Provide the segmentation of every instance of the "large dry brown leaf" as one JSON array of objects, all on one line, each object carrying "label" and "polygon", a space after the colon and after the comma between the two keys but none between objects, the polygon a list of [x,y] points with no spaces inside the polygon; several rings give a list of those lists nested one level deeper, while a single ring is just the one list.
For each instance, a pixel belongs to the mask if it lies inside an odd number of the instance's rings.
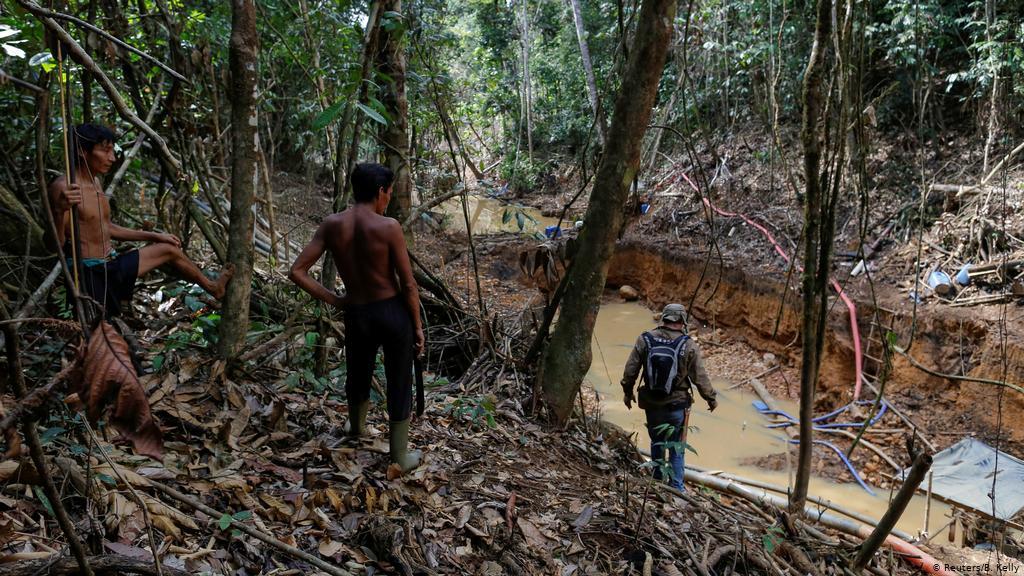
[{"label": "large dry brown leaf", "polygon": [[163,456],[163,439],[161,430],[151,412],[148,400],[132,363],[128,345],[120,334],[107,322],[101,321],[93,331],[84,353],[80,356],[81,370],[71,377],[69,392],[78,394],[86,409],[87,416],[91,422],[96,423],[105,412],[109,412],[108,421],[132,443],[136,452],[161,460]]}]

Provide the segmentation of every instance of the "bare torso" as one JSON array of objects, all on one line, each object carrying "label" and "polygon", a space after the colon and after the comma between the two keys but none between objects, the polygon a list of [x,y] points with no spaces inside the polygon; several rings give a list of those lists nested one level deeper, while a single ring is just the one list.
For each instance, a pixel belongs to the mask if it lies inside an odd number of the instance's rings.
[{"label": "bare torso", "polygon": [[[110,227],[111,223],[109,202],[98,182],[92,178],[79,178],[78,182],[82,193],[82,201],[78,208],[78,233],[81,243],[80,247],[81,253],[78,257],[85,258],[104,258],[110,254],[112,247]],[[51,200],[54,194],[58,194],[66,187],[66,180],[62,175],[51,184]],[[66,212],[63,225],[63,233],[65,241],[71,241],[71,214]]]},{"label": "bare torso", "polygon": [[362,304],[387,299],[398,295],[401,291],[397,277],[390,239],[396,225],[394,220],[377,214],[369,209],[358,205],[327,218],[324,239],[326,247],[333,258],[339,274],[345,285],[348,304]]}]

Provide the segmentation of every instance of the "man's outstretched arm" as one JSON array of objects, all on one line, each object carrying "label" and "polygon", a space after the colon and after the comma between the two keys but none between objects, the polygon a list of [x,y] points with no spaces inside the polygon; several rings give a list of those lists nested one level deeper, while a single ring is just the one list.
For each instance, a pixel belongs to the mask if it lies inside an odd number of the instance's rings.
[{"label": "man's outstretched arm", "polygon": [[177,236],[170,234],[143,231],[126,228],[110,222],[109,225],[109,231],[111,239],[126,241],[139,241],[146,242],[165,243],[180,247],[181,243]]},{"label": "man's outstretched arm", "polygon": [[343,298],[329,290],[309,275],[308,271],[320,258],[326,250],[324,238],[326,223],[320,225],[310,243],[301,251],[292,265],[289,272],[289,279],[306,292],[318,300],[334,306],[342,306]]}]

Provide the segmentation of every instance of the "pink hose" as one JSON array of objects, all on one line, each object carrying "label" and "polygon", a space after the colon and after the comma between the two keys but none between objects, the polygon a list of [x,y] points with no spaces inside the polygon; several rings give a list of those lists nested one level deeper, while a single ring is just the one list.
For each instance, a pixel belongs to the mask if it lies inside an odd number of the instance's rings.
[{"label": "pink hose", "polygon": [[[848,308],[855,356],[855,385],[853,395],[853,401],[858,400],[861,391],[862,381],[862,369],[863,359],[855,304],[845,293],[840,285],[834,278],[830,278],[831,285]],[[771,242],[776,252],[788,263],[792,262],[790,258],[776,240],[769,230],[745,215],[726,211],[715,206],[706,198],[701,195],[704,204],[722,216],[733,217],[738,217],[761,232]],[[700,194],[699,188],[684,172],[682,176],[696,192]],[[802,273],[802,267],[797,267]]]}]

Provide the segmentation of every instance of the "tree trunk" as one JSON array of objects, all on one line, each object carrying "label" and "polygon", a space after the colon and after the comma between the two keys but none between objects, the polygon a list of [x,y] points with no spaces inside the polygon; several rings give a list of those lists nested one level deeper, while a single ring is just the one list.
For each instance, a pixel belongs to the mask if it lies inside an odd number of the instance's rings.
[{"label": "tree trunk", "polygon": [[800,401],[800,440],[798,462],[795,484],[790,499],[790,510],[795,513],[802,513],[809,485],[813,440],[813,415],[815,390],[819,372],[821,345],[826,309],[822,302],[827,296],[823,293],[827,288],[820,278],[828,275],[828,254],[819,255],[819,250],[829,250],[830,243],[821,244],[822,225],[823,191],[820,166],[821,160],[822,132],[818,128],[823,108],[823,80],[826,52],[831,34],[830,1],[818,0],[815,36],[805,75],[803,90],[804,105],[801,134],[804,150],[805,178],[805,191],[804,270],[802,280],[803,317],[802,322],[802,355]]},{"label": "tree trunk", "polygon": [[558,423],[564,423],[571,413],[574,399],[591,362],[591,339],[607,274],[607,270],[623,220],[623,206],[627,198],[629,187],[639,167],[642,141],[650,119],[672,32],[676,6],[675,0],[645,0],[641,6],[635,43],[617,97],[605,152],[598,169],[577,253],[567,279],[567,290],[561,307],[560,318],[542,358],[538,376],[553,417]]},{"label": "tree trunk", "polygon": [[228,263],[235,268],[234,277],[228,284],[223,306],[223,313],[220,330],[220,353],[223,358],[233,358],[243,345],[248,326],[250,291],[253,257],[253,215],[252,208],[258,181],[257,164],[258,160],[257,73],[257,43],[254,0],[232,0],[232,30],[229,47],[229,63],[231,74],[232,165],[230,221],[228,239]]},{"label": "tree trunk", "polygon": [[[381,28],[379,41],[380,47],[377,55],[378,69],[383,76],[390,79],[384,86],[381,100],[390,117],[389,122],[381,128],[380,135],[384,150],[384,164],[394,172],[392,200],[388,208],[388,215],[395,218],[400,222],[404,222],[412,210],[412,186],[409,159],[408,110],[405,86],[406,60],[403,27],[390,30]],[[402,14],[402,0],[383,0],[381,7],[383,15],[391,12]]]},{"label": "tree trunk", "polygon": [[596,85],[592,62],[589,51],[579,0],[569,0],[572,12],[586,78],[589,99],[594,114],[596,131],[603,147],[606,142],[605,128],[600,109],[600,103]]},{"label": "tree trunk", "polygon": [[521,50],[522,56],[522,89],[523,117],[525,121],[528,154],[528,158],[532,163],[533,157],[533,143],[532,139],[533,129],[532,106],[532,96],[529,59],[530,54],[529,18],[527,0],[522,0]]}]

